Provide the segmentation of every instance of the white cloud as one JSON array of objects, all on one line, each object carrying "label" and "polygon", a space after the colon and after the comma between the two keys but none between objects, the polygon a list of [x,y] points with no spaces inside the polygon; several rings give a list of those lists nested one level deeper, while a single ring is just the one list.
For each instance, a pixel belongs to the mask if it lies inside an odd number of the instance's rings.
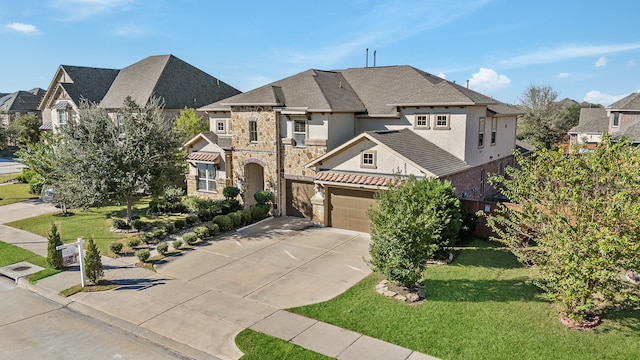
[{"label": "white cloud", "polygon": [[503,88],[509,85],[511,81],[507,76],[503,75],[499,75],[495,70],[486,68],[480,68],[479,72],[473,74],[469,82],[469,87],[475,90],[481,91],[484,90],[495,90]]},{"label": "white cloud", "polygon": [[129,4],[133,3],[136,0],[53,0],[49,3],[52,7],[63,10],[66,16],[63,20],[70,21],[78,21],[85,20],[94,16],[106,13],[111,13],[117,11],[127,10]]},{"label": "white cloud", "polygon": [[635,60],[631,59],[633,60],[629,60],[626,64],[627,67],[634,67],[638,66],[638,64]]},{"label": "white cloud", "polygon": [[446,74],[442,72],[438,73],[437,76],[441,78],[446,79]]},{"label": "white cloud", "polygon": [[601,104],[607,106],[621,99],[629,94],[618,95],[614,95],[606,94],[596,90],[593,90],[588,92],[585,96],[583,100],[590,103]]},{"label": "white cloud", "polygon": [[570,46],[551,49],[545,49],[528,54],[520,55],[505,59],[499,62],[503,65],[516,67],[519,66],[525,66],[535,64],[543,64],[557,62],[575,58],[590,57],[621,52],[640,49],[640,43],[631,43],[627,44],[619,44],[596,46]]},{"label": "white cloud", "polygon": [[608,59],[606,57],[602,56],[595,62],[595,67],[603,67],[608,63]]},{"label": "white cloud", "polygon": [[571,76],[571,74],[567,72],[562,72],[557,75],[558,78],[567,78]]},{"label": "white cloud", "polygon": [[27,24],[15,22],[5,25],[5,28],[15,31],[29,34],[32,33],[37,33],[38,29],[34,25],[30,24]]}]

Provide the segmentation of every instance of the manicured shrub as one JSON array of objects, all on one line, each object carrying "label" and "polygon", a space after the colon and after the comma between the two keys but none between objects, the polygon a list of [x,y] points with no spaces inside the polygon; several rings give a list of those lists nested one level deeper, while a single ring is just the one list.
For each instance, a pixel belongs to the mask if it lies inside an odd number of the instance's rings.
[{"label": "manicured shrub", "polygon": [[232,220],[234,228],[235,227],[237,227],[241,225],[242,223],[242,216],[236,212],[232,212],[226,215]]},{"label": "manicured shrub", "polygon": [[205,226],[198,226],[193,229],[193,232],[196,234],[199,239],[203,239],[209,236],[209,229]]},{"label": "manicured shrub", "polygon": [[264,204],[255,204],[251,209],[251,214],[254,221],[255,222],[259,221],[267,217],[268,214],[270,209],[270,205]]},{"label": "manicured shrub", "polygon": [[150,251],[147,249],[141,249],[137,251],[136,250],[135,254],[138,259],[142,262],[147,262],[147,261],[150,257]]},{"label": "manicured shrub", "polygon": [[197,213],[200,209],[201,211],[201,205],[200,207],[201,202],[200,199],[193,197],[186,197],[184,198],[183,198],[181,203],[182,203],[187,211],[187,212],[192,213]]},{"label": "manicured shrub", "polygon": [[198,222],[199,219],[197,215],[187,215],[185,218],[185,222],[187,226],[190,226]]},{"label": "manicured shrub", "polygon": [[184,234],[183,234],[182,238],[187,244],[192,245],[196,243],[198,239],[198,237],[195,232],[188,232]]},{"label": "manicured shrub", "polygon": [[208,229],[209,236],[213,236],[219,234],[220,230],[218,224],[211,222],[209,223],[207,223],[206,226]]},{"label": "manicured shrub", "polygon": [[180,203],[182,198],[183,197],[185,193],[183,189],[176,187],[169,187],[164,190],[164,192],[163,197],[166,202],[174,204],[175,203]]},{"label": "manicured shrub", "polygon": [[183,244],[183,241],[179,239],[178,240],[174,240],[172,243],[173,248],[177,250],[181,248]]},{"label": "manicured shrub", "polygon": [[240,191],[241,190],[237,187],[233,186],[228,186],[224,188],[223,189],[223,194],[225,198],[230,199],[234,199],[239,195]]},{"label": "manicured shrub", "polygon": [[211,221],[212,215],[209,209],[202,209],[198,211],[197,215],[200,221],[203,222]]},{"label": "manicured shrub", "polygon": [[162,255],[166,255],[166,254],[168,251],[168,244],[165,242],[160,242],[156,247],[157,252]]},{"label": "manicured shrub", "polygon": [[253,223],[253,218],[250,210],[248,209],[242,209],[244,210],[239,210],[240,216],[241,214],[243,224],[247,225]]},{"label": "manicured shrub", "polygon": [[269,204],[272,202],[273,198],[273,193],[267,190],[261,190],[254,193],[254,198],[258,204]]},{"label": "manicured shrub", "polygon": [[129,228],[125,220],[123,219],[118,218],[114,218],[113,220],[112,218],[112,227],[118,229],[124,229]]},{"label": "manicured shrub", "polygon": [[132,237],[127,240],[127,245],[131,248],[135,248],[141,245],[141,239],[138,237]]},{"label": "manicured shrub", "polygon": [[233,227],[233,222],[229,216],[227,215],[217,215],[219,216],[215,216],[212,220],[212,222],[218,225],[219,229],[223,232],[231,230]]},{"label": "manicured shrub", "polygon": [[119,242],[115,241],[117,242],[112,242],[109,246],[110,250],[115,254],[120,254],[122,251],[123,247],[123,243]]},{"label": "manicured shrub", "polygon": [[179,203],[169,203],[167,207],[170,212],[173,213],[179,214],[188,212],[187,209],[182,203],[178,202]]},{"label": "manicured shrub", "polygon": [[132,220],[132,221],[130,226],[138,231],[140,231],[147,227],[145,226],[147,225],[145,221],[138,219]]},{"label": "manicured shrub", "polygon": [[91,237],[88,242],[84,262],[85,260],[85,273],[87,277],[92,283],[96,284],[98,279],[104,275],[103,266],[101,261],[100,252],[96,244]]},{"label": "manicured shrub", "polygon": [[165,229],[163,228],[157,228],[150,233],[151,237],[156,240],[161,240],[165,238],[167,234]]},{"label": "manicured shrub", "polygon": [[174,223],[167,223],[163,226],[167,234],[170,234],[174,232],[175,231],[175,227]]},{"label": "manicured shrub", "polygon": [[145,243],[146,244],[150,244],[155,242],[156,241],[152,233],[143,233],[138,236],[138,237],[140,240],[140,241]]},{"label": "manicured shrub", "polygon": [[48,250],[47,261],[53,268],[58,269],[63,269],[63,261],[62,250],[57,250],[56,247],[62,245],[63,245],[57,226],[53,222],[51,225],[50,231],[47,237],[48,239]]},{"label": "manicured shrub", "polygon": [[174,222],[174,224],[175,228],[179,230],[185,228],[186,224],[186,220],[184,219],[176,219]]}]

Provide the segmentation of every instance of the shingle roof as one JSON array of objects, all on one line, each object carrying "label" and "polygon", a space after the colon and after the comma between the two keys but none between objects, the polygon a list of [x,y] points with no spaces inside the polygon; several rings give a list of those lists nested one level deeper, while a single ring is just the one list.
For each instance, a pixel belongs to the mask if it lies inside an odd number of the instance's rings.
[{"label": "shingle roof", "polygon": [[401,130],[375,131],[365,133],[412,162],[438,177],[444,176],[456,173],[471,168],[466,163],[445,150],[441,148],[410,130],[405,128]]},{"label": "shingle roof", "polygon": [[120,70],[112,69],[61,65],[61,69],[67,74],[71,81],[66,83],[64,87],[73,101],[78,105],[82,98],[86,99],[91,102],[99,102],[104,97]]},{"label": "shingle roof", "polygon": [[[37,111],[40,102],[42,97],[42,92],[38,91],[17,91],[8,95],[0,97],[0,107],[5,111]],[[39,90],[44,91],[44,90],[38,88]]]},{"label": "shingle roof", "polygon": [[351,68],[342,70],[328,71],[311,69],[236,96],[203,107],[202,110],[217,109],[225,106],[242,105],[270,105],[313,110],[321,110],[339,112],[356,112],[387,116],[396,114],[398,105],[459,105],[488,104],[495,105],[498,112],[506,111],[511,114],[523,113],[516,108],[466,88],[410,66],[391,66],[384,67]]},{"label": "shingle roof", "polygon": [[568,133],[605,133],[608,131],[609,119],[605,108],[581,108],[580,111],[579,124],[568,131]]},{"label": "shingle roof", "polygon": [[615,133],[614,137],[613,135],[613,140],[619,140],[623,138],[627,138],[632,141],[630,142],[636,143],[640,142],[640,121],[631,125],[625,129],[619,131]]},{"label": "shingle roof", "polygon": [[533,145],[528,143],[521,140],[516,140],[515,144],[516,146],[516,151],[517,151],[521,154],[526,154],[532,152],[536,150],[536,146]]},{"label": "shingle roof", "polygon": [[620,100],[608,106],[607,108],[613,110],[640,110],[640,93],[633,93]]},{"label": "shingle roof", "polygon": [[161,55],[148,57],[121,70],[99,105],[105,108],[120,108],[126,97],[130,96],[138,105],[143,106],[153,97],[160,97],[164,102],[165,108],[177,109],[186,107],[195,108],[238,94],[240,91],[212,76],[172,55]]}]

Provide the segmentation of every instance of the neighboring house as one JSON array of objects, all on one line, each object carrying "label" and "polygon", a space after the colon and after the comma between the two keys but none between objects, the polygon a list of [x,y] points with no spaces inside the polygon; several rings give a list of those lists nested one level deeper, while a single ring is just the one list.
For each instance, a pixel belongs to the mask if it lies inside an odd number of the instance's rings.
[{"label": "neighboring house", "polygon": [[570,147],[579,146],[583,149],[591,149],[601,142],[604,134],[608,133],[610,121],[607,112],[606,108],[581,108],[580,113],[579,124],[568,131],[569,137],[569,143]]},{"label": "neighboring house", "polygon": [[68,119],[76,113],[81,100],[85,99],[104,108],[115,121],[119,121],[118,113],[126,97],[130,96],[138,105],[143,106],[156,96],[164,105],[164,115],[173,118],[185,107],[194,108],[240,93],[240,91],[172,55],[159,55],[146,58],[120,70],[67,66],[60,66],[40,106],[44,114],[49,114],[43,121],[43,128],[52,127],[54,130],[64,125]]},{"label": "neighboring house", "polygon": [[609,119],[609,125],[608,130],[613,139],[618,139],[623,137],[628,138],[635,144],[640,143],[640,93],[633,93],[605,108]]},{"label": "neighboring house", "polygon": [[[391,66],[344,69],[333,71],[309,70],[201,108],[209,114],[210,127],[220,141],[230,144],[219,152],[219,159],[225,158],[225,183],[240,186],[246,205],[254,204],[253,193],[265,189],[275,192],[274,213],[283,215],[312,217],[317,224],[368,231],[367,208],[371,205],[374,190],[385,186],[394,175],[432,176],[451,180],[459,197],[473,199],[489,199],[496,193],[487,183],[487,174],[502,172],[505,166],[513,164],[512,152],[516,147],[516,119],[522,112],[517,108],[410,66]],[[197,138],[190,142],[192,158],[188,194],[201,194],[198,173],[192,170],[198,166],[197,153],[211,139]],[[206,191],[211,196],[221,196],[221,188]]]},{"label": "neighboring house", "polygon": [[4,96],[0,96],[0,124],[6,127],[16,118],[22,115],[35,115],[39,118],[41,118],[41,114],[38,108],[38,106],[46,90],[39,88],[35,88],[28,91],[19,91],[9,94],[1,94]]}]

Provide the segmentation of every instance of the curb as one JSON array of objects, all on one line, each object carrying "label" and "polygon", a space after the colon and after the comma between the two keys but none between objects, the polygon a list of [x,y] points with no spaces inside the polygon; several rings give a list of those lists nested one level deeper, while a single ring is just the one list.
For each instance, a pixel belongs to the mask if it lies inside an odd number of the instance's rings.
[{"label": "curb", "polygon": [[19,278],[16,282],[19,287],[30,291],[57,303],[75,313],[98,320],[108,325],[119,329],[129,334],[140,341],[148,343],[151,346],[157,346],[162,348],[167,352],[179,359],[208,359],[221,360],[215,356],[194,348],[185,344],[158,334],[152,331],[100,311],[62,296],[52,290],[31,285],[27,279],[23,278]]}]

